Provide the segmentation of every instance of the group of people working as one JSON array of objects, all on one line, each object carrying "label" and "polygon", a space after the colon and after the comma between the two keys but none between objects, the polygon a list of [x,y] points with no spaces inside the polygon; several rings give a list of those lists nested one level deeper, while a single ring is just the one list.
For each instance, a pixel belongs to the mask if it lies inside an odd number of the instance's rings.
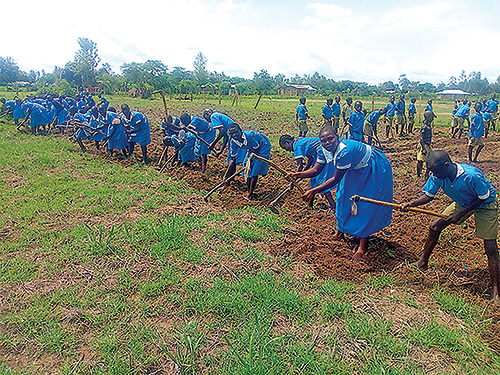
[{"label": "group of people working", "polygon": [[[364,141],[367,121],[372,127],[372,135],[376,135],[376,124],[381,115],[389,117],[392,112],[398,115],[396,125],[402,132],[412,132],[415,110],[412,109],[411,123],[404,120],[404,95],[394,104],[394,96],[385,107],[366,116],[359,100],[354,105],[354,109],[347,118],[348,108],[341,111],[348,129],[347,140],[339,136],[340,115],[337,106],[331,113],[323,107],[322,114],[326,122],[316,137],[307,137],[307,123],[302,122],[298,139],[286,134],[280,137],[279,144],[283,149],[293,152],[298,170],[287,175],[289,180],[310,179],[310,189],[301,197],[311,205],[317,193],[324,194],[336,216],[337,232],[334,238],[341,239],[347,234],[359,238],[359,244],[353,256],[354,261],[361,261],[368,248],[368,238],[390,224],[392,219],[392,208],[363,201],[357,202],[359,214],[351,211],[353,195],[389,203],[393,202],[393,175],[391,163],[381,149]],[[495,189],[479,169],[471,165],[454,163],[446,151],[432,151],[430,145],[432,134],[432,122],[435,117],[431,101],[424,114],[420,140],[420,153],[425,155],[428,171],[432,172],[424,187],[420,198],[402,205],[402,211],[431,202],[440,188],[454,201],[444,212],[448,217],[432,221],[422,256],[415,266],[426,270],[431,254],[443,229],[452,224],[459,224],[474,213],[477,235],[484,240],[493,289],[494,302],[500,303],[500,271],[497,241],[498,229],[498,202]],[[202,172],[206,172],[208,156],[212,152],[219,156],[227,148],[227,167],[224,177],[225,184],[229,185],[236,175],[237,165],[247,165],[245,173],[249,199],[254,199],[258,178],[268,173],[271,150],[271,141],[261,132],[243,129],[237,122],[225,114],[206,109],[201,115],[182,113],[179,117],[170,115],[162,120],[163,145],[174,147],[176,162],[187,167],[197,159]],[[79,125],[74,136],[82,147],[81,140],[90,137],[97,145],[107,138],[109,150],[122,150],[125,156],[131,153],[136,142],[141,146],[145,162],[147,157],[147,145],[151,142],[149,121],[142,113],[133,111],[124,103],[119,114],[102,95],[96,104],[88,95],[82,93],[76,98],[63,97],[15,101],[12,111],[17,122],[21,119],[19,111],[24,110],[33,130],[51,124],[66,124],[72,121]],[[476,102],[475,112],[471,119],[472,138],[480,137],[473,124],[480,124],[482,107]],[[297,120],[306,121],[308,112],[303,97],[297,109]],[[335,102],[328,100],[327,105],[341,104],[338,96]],[[349,97],[344,107],[353,104]],[[48,118],[39,119],[40,112]],[[388,136],[392,128],[392,122],[387,132]],[[5,106],[13,105],[4,101]],[[335,199],[332,193],[335,188]]]}]

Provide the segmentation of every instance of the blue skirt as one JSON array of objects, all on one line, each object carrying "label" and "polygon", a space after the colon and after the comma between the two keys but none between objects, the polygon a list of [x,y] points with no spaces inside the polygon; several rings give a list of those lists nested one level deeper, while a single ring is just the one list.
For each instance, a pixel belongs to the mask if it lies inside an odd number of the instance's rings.
[{"label": "blue skirt", "polygon": [[365,202],[357,202],[357,216],[351,213],[351,202],[350,198],[354,195],[392,203],[393,201],[393,177],[391,165],[384,153],[374,147],[367,167],[361,168],[357,170],[349,169],[337,187],[336,194],[336,212],[337,226],[340,231],[347,234],[361,238],[365,238],[379,231],[389,225],[392,219],[392,208],[373,204]]}]

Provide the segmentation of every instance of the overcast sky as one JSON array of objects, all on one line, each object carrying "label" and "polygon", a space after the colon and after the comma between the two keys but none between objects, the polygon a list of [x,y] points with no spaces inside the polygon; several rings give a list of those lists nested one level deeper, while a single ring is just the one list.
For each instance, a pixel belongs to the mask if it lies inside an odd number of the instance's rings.
[{"label": "overcast sky", "polygon": [[265,69],[272,75],[281,73],[289,77],[317,72],[335,80],[347,79],[375,84],[391,80],[396,82],[402,73],[412,81],[431,82],[435,84],[466,72],[479,71],[492,83],[500,74],[500,0],[424,0],[346,1],[290,0],[286,1],[264,0],[135,0],[88,0],[77,2],[58,0],[3,1],[0,28],[0,56],[11,56],[22,70],[43,70],[51,73],[56,65],[61,67],[73,59],[78,48],[77,37],[86,37],[97,43],[101,62],[110,64],[116,73],[120,73],[120,66],[125,63],[160,60],[171,69],[177,66],[192,70],[195,56],[201,51],[208,59],[207,70],[252,79],[253,73]]}]

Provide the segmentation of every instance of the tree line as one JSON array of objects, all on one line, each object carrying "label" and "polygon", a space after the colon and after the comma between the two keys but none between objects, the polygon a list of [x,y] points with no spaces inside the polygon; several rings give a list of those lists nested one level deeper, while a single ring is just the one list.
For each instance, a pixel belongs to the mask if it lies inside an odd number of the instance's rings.
[{"label": "tree line", "polygon": [[389,81],[375,85],[348,80],[334,80],[317,73],[286,77],[282,74],[272,75],[265,69],[255,73],[252,79],[228,76],[221,72],[207,70],[207,58],[200,52],[195,58],[192,71],[181,67],[169,67],[159,60],[149,60],[143,63],[125,63],[120,67],[121,73],[114,72],[108,63],[101,63],[96,43],[87,38],[78,38],[79,48],[72,61],[67,62],[64,67],[55,67],[52,73],[34,71],[26,72],[22,71],[11,57],[0,57],[0,86],[19,86],[21,81],[27,83],[31,89],[41,94],[46,93],[72,95],[83,88],[98,87],[100,91],[110,94],[118,92],[130,92],[137,96],[148,97],[153,91],[160,90],[176,95],[184,95],[201,93],[219,95],[228,95],[232,89],[243,95],[261,94],[277,95],[282,87],[288,84],[310,85],[317,89],[316,93],[327,96],[332,96],[336,93],[361,96],[365,96],[374,94],[378,96],[390,93],[430,94],[446,89],[459,89],[482,96],[495,92],[500,93],[500,76],[492,84],[478,72],[472,72],[468,74],[464,71],[457,77],[452,76],[447,83],[441,82],[436,85],[428,82],[410,81],[405,74],[401,74],[397,82]]}]

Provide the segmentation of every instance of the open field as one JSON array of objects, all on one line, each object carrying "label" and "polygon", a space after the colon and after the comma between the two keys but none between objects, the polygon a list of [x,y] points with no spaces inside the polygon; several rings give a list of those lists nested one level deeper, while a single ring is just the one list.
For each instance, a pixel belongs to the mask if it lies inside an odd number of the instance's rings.
[{"label": "open field", "polygon": [[[363,263],[353,264],[350,259],[356,242],[331,242],[336,218],[322,209],[322,200],[318,198],[315,209],[308,209],[295,191],[281,203],[278,215],[266,206],[287,184],[274,169],[257,184],[257,201],[246,201],[241,182],[213,195],[207,204],[202,195],[222,179],[226,159],[210,157],[206,175],[196,170],[175,169],[159,174],[155,165],[162,151],[159,122],[164,110],[162,101],[111,97],[111,104],[117,107],[124,102],[150,117],[153,144],[148,148],[153,162],[146,167],[134,159],[120,160],[90,146],[86,154],[62,135],[40,136],[20,134],[10,122],[0,124],[0,307],[0,374],[465,374],[500,374],[500,312],[490,301],[489,276],[481,241],[474,236],[473,220],[445,230],[431,260],[430,269],[423,273],[407,266],[418,257],[431,218],[427,216],[395,212],[392,224],[370,240],[370,250]],[[293,113],[297,102],[263,99],[255,111],[255,98],[242,98],[236,107],[226,98],[220,107],[217,99],[188,101],[167,100],[169,111],[199,113],[207,106],[226,112],[247,128],[263,131],[273,142],[272,159],[290,171],[295,168],[291,155],[278,148],[277,140],[282,133],[297,134]],[[414,176],[417,134],[386,144],[394,172],[396,203],[417,197],[424,181]],[[437,114],[433,149],[447,149],[456,162],[466,161],[466,140],[449,140],[448,131],[452,102],[434,101]],[[500,133],[493,132],[488,138],[478,166],[500,191]],[[307,100],[312,117],[312,136],[320,129],[320,110],[324,101]],[[437,210],[444,208],[449,199],[441,195],[427,208]],[[375,98],[376,109],[387,101]],[[370,110],[371,98],[363,101]]]}]

